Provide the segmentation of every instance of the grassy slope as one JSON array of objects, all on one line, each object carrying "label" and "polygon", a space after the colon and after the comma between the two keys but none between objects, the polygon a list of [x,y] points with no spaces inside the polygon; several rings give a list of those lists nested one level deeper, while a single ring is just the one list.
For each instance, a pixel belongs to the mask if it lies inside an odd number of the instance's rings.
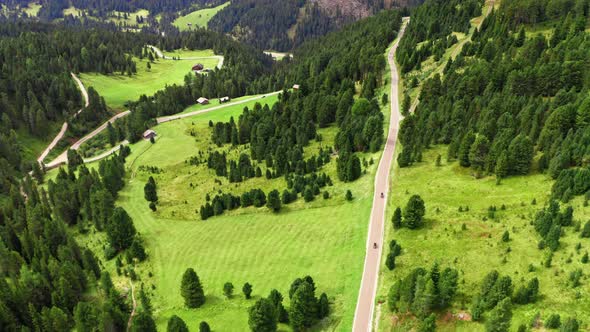
[{"label": "grassy slope", "polygon": [[[182,84],[186,74],[191,72],[191,68],[195,62],[203,63],[206,68],[214,68],[217,64],[217,59],[211,58],[212,59],[194,60],[159,60],[151,64],[151,71],[147,70],[146,59],[143,60],[135,59],[137,66],[137,74],[130,77],[118,74],[110,75],[103,75],[95,73],[81,73],[80,78],[84,83],[86,87],[94,87],[105,99],[108,106],[117,109],[123,109],[126,102],[130,100],[137,100],[141,94],[151,95],[168,85],[177,84]],[[212,52],[208,51],[198,53],[202,54],[209,54]],[[178,54],[185,56],[194,56],[192,55],[187,55],[183,52]],[[188,54],[195,54],[195,52],[191,52]]]},{"label": "grassy slope", "polygon": [[[137,229],[145,239],[150,257],[148,261],[139,265],[137,269],[148,289],[154,284],[153,301],[158,327],[163,329],[172,314],[180,315],[193,331],[201,320],[206,320],[218,331],[247,329],[247,310],[255,300],[246,301],[241,294],[241,286],[247,281],[254,285],[254,298],[266,296],[272,288],[278,288],[286,297],[292,279],[309,274],[313,276],[320,292],[326,292],[331,300],[332,315],[316,328],[324,330],[347,331],[351,327],[364,256],[368,217],[371,209],[374,174],[377,163],[369,166],[368,173],[352,184],[343,184],[337,180],[334,160],[322,169],[334,180],[335,186],[324,188],[332,195],[328,201],[318,197],[311,203],[303,203],[302,198],[286,207],[277,217],[265,208],[240,209],[202,222],[195,212],[204,201],[204,193],[216,191],[219,187],[213,183],[214,173],[205,166],[187,166],[185,160],[210,146],[208,121],[228,120],[231,115],[237,118],[245,104],[157,126],[158,139],[154,146],[144,141],[131,146],[132,152],[127,164],[132,174],[117,203],[125,208],[133,218]],[[205,306],[196,310],[185,310],[179,291],[181,275],[187,267],[195,268],[204,284],[207,300]],[[149,174],[137,170],[140,165],[158,166],[165,171],[155,177],[159,187],[160,206],[157,213],[151,213],[143,196],[143,186]],[[260,187],[265,191],[287,188],[283,178],[268,181],[264,179],[251,179],[235,187],[223,179],[223,190],[238,193],[253,187]],[[80,236],[80,241],[95,249],[101,258],[104,233],[90,236]],[[222,284],[228,281],[234,282],[237,296],[227,301],[222,295]],[[333,127],[321,130],[325,144],[331,145],[337,129]],[[343,195],[347,189],[351,189],[355,197],[354,202],[346,202]],[[321,143],[315,142],[305,149],[307,154],[318,149]],[[363,156],[378,161],[381,152]],[[115,278],[117,283],[123,287],[127,285],[125,278]],[[114,260],[104,263],[114,273]],[[389,105],[383,108],[385,119],[389,119]],[[389,91],[389,79],[384,75],[386,83],[382,91]],[[272,102],[277,97],[267,97],[263,102]],[[196,130],[196,138],[189,135],[190,129]],[[289,326],[282,326],[280,330],[289,330]],[[189,183],[193,183],[197,186],[192,190]],[[234,157],[237,151],[228,151]],[[48,178],[56,176],[53,170]]]},{"label": "grassy slope", "polygon": [[207,8],[194,11],[184,16],[179,17],[172,23],[182,31],[190,29],[187,25],[187,23],[192,23],[193,27],[206,27],[210,19],[214,16],[222,9],[229,5],[230,1],[216,7],[211,8]]},{"label": "grassy slope", "polygon": [[[415,231],[404,229],[393,231],[390,221],[386,226],[387,241],[395,238],[403,249],[403,255],[398,258],[396,270],[390,271],[383,267],[380,273],[379,299],[385,300],[388,289],[396,279],[405,276],[411,269],[421,266],[429,268],[436,260],[443,266],[455,266],[460,272],[459,297],[451,311],[456,312],[469,308],[472,295],[477,291],[484,276],[494,268],[502,274],[510,275],[517,286],[534,277],[540,280],[541,300],[534,304],[516,307],[514,312],[513,327],[528,323],[534,314],[540,310],[544,319],[551,313],[558,312],[563,316],[576,315],[582,319],[590,309],[590,300],[586,295],[590,290],[590,284],[586,280],[579,289],[582,295],[581,299],[575,300],[575,291],[566,285],[569,272],[579,267],[584,268],[580,261],[581,255],[590,248],[590,239],[579,239],[573,228],[566,228],[566,235],[562,240],[562,246],[554,256],[552,268],[546,269],[541,266],[546,253],[536,248],[540,238],[529,223],[537,212],[547,201],[552,182],[547,176],[540,174],[505,179],[499,187],[491,176],[476,181],[467,170],[460,167],[457,162],[445,163],[440,167],[435,166],[436,154],[446,155],[446,147],[439,147],[425,152],[424,161],[413,167],[394,170],[391,182],[392,190],[387,213],[389,221],[397,205],[403,207],[412,194],[419,194],[426,201],[426,227]],[[483,330],[483,324],[450,321],[442,322],[439,315],[439,326],[446,331],[466,331]],[[575,209],[575,219],[584,223],[590,217],[590,209],[582,207],[581,197],[571,202]],[[380,321],[380,330],[392,331],[392,316],[384,304]],[[496,220],[483,221],[489,206],[494,205],[500,208],[504,203],[507,210],[498,212]],[[503,244],[500,239],[505,230],[510,230],[512,241]],[[410,325],[396,325],[395,331],[407,330],[412,323],[405,322]],[[470,212],[458,212],[459,206],[469,206]],[[582,242],[582,250],[577,254],[574,247],[578,242]],[[528,272],[529,263],[537,267],[535,272]],[[571,254],[573,263],[564,262]],[[531,205],[533,198],[537,200],[537,205]],[[462,230],[462,224],[467,225],[467,230]],[[505,256],[508,263],[501,262]],[[506,254],[508,246],[512,251]]]}]

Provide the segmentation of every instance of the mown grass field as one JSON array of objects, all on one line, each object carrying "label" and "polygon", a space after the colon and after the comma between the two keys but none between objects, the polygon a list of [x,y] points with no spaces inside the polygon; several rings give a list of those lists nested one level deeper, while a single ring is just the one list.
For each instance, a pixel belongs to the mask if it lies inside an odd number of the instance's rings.
[{"label": "mown grass field", "polygon": [[[207,68],[214,68],[219,61],[215,58],[206,58],[198,60],[157,60],[151,64],[151,69],[147,70],[147,59],[140,60],[136,57],[137,73],[131,77],[119,74],[105,75],[94,73],[84,73],[80,74],[80,78],[86,87],[94,87],[105,100],[108,106],[115,109],[123,110],[126,102],[136,100],[143,94],[152,95],[157,91],[163,89],[166,85],[179,84],[183,84],[185,75],[191,73],[191,69],[194,64],[198,62],[203,64]],[[187,52],[176,52],[182,56],[192,56],[198,52]],[[201,51],[200,54],[211,54],[213,51]]]},{"label": "mown grass field", "polygon": [[227,2],[216,7],[202,9],[194,11],[184,16],[178,17],[172,24],[177,27],[182,31],[189,30],[192,28],[188,26],[188,23],[192,23],[192,27],[206,27],[210,19],[214,16],[222,9],[229,5],[230,1]]},{"label": "mown grass field", "polygon": [[[437,147],[425,152],[423,162],[409,168],[400,169],[396,166],[392,171],[390,196],[387,213],[386,240],[396,239],[403,249],[396,262],[397,267],[391,272],[384,266],[386,251],[382,259],[378,295],[378,300],[386,300],[388,290],[395,280],[404,276],[417,267],[430,268],[436,260],[443,267],[450,266],[460,270],[459,293],[451,310],[454,314],[469,310],[472,297],[479,289],[482,279],[493,269],[511,277],[516,288],[534,277],[539,278],[541,299],[533,304],[515,306],[512,325],[514,329],[521,324],[528,324],[536,313],[540,312],[544,321],[550,313],[562,314],[562,321],[568,316],[576,316],[588,326],[587,315],[590,310],[590,284],[586,276],[578,290],[567,286],[567,280],[570,272],[577,268],[587,271],[587,266],[580,262],[581,256],[590,249],[590,239],[579,239],[579,234],[574,232],[572,227],[565,228],[565,235],[561,240],[561,248],[555,253],[552,268],[544,268],[542,263],[548,252],[537,249],[537,244],[540,238],[530,223],[536,212],[542,208],[548,200],[552,181],[548,176],[541,174],[507,178],[497,185],[494,176],[476,180],[469,171],[460,167],[457,162],[445,162],[446,147]],[[393,230],[390,220],[396,207],[404,207],[412,194],[418,194],[424,199],[426,206],[426,225],[420,230]],[[394,316],[383,303],[379,323],[379,331],[408,331],[415,322],[405,316]],[[483,324],[458,321],[441,313],[437,322],[441,331],[484,331]],[[590,208],[582,206],[582,198],[578,197],[570,203],[575,208],[574,219],[584,224],[590,218]],[[484,221],[490,205],[498,206],[497,219]],[[510,232],[511,241],[507,243],[501,242],[501,236],[506,229]],[[434,166],[437,153],[443,156],[442,167]],[[469,212],[457,212],[460,206],[469,206]],[[582,243],[582,249],[578,252],[574,249],[577,243]],[[529,272],[530,263],[535,267],[535,271]],[[580,291],[581,297],[576,300],[576,291]],[[534,198],[537,202],[536,206],[531,204]],[[506,210],[500,210],[504,203]],[[573,262],[567,263],[569,257]]]}]

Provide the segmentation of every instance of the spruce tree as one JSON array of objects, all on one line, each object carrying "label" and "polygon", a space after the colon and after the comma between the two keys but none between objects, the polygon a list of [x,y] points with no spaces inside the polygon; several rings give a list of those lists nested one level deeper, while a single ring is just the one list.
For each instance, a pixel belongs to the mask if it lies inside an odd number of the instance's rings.
[{"label": "spruce tree", "polygon": [[167,326],[167,332],[189,332],[189,330],[186,324],[181,318],[176,315],[172,315],[168,321]]},{"label": "spruce tree", "polygon": [[267,198],[267,207],[274,212],[276,212],[280,211],[281,207],[281,200],[279,192],[277,189],[270,191]]},{"label": "spruce tree", "polygon": [[300,331],[310,327],[314,322],[317,317],[317,299],[315,298],[313,286],[306,281],[303,281],[297,288],[292,297],[289,313],[290,322],[295,331]]},{"label": "spruce tree", "polygon": [[181,285],[181,294],[185,301],[185,305],[189,308],[197,308],[201,306],[205,303],[205,298],[203,289],[201,284],[199,278],[196,273],[192,268],[188,268],[183,275]]},{"label": "spruce tree", "polygon": [[201,321],[199,325],[199,332],[211,332],[211,329],[208,323],[204,321]]},{"label": "spruce tree", "polygon": [[136,232],[132,219],[122,207],[116,207],[113,212],[113,213],[106,226],[107,237],[111,246],[117,250],[122,250],[127,248],[131,245]]},{"label": "spruce tree", "polygon": [[425,206],[424,202],[419,195],[414,195],[410,197],[410,198],[403,212],[403,220],[404,226],[411,229],[415,229],[421,227],[425,213]]},{"label": "spruce tree", "polygon": [[252,289],[252,285],[250,283],[246,282],[243,286],[242,290],[244,294],[246,299],[250,299],[251,297]]},{"label": "spruce tree", "polygon": [[249,310],[249,315],[248,324],[252,332],[273,332],[277,330],[277,315],[275,311],[275,307],[270,299],[260,298]]},{"label": "spruce tree", "polygon": [[510,330],[512,315],[512,306],[510,298],[506,297],[498,303],[490,313],[489,318],[485,321],[486,332],[507,332]]}]

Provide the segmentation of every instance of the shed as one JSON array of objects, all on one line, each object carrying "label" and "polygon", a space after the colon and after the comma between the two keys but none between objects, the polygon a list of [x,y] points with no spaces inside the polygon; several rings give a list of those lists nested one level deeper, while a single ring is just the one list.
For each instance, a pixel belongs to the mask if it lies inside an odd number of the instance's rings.
[{"label": "shed", "polygon": [[201,97],[197,99],[197,103],[202,105],[206,105],[209,104],[209,100],[207,98]]},{"label": "shed", "polygon": [[293,87],[294,90],[299,90],[300,89],[300,85],[298,84],[294,84]]},{"label": "shed", "polygon": [[226,97],[222,97],[219,99],[219,103],[225,103],[230,101],[230,97],[228,96],[224,96]]},{"label": "shed", "polygon": [[150,129],[147,129],[142,135],[143,138],[147,140],[149,140],[156,137],[157,135],[155,131]]}]

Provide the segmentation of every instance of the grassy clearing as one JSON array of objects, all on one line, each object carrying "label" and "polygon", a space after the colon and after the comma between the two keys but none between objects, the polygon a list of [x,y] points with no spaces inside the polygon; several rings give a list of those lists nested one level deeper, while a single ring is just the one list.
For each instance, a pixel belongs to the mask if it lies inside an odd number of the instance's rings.
[{"label": "grassy clearing", "polygon": [[[150,15],[149,10],[141,9],[137,11],[132,13],[127,13],[127,20],[123,17],[125,13],[123,12],[113,11],[109,16],[108,20],[117,24],[138,25],[137,21],[137,17],[141,16],[142,17],[147,20]],[[138,24],[142,26],[147,24]]]},{"label": "grassy clearing", "polygon": [[[137,74],[130,77],[118,74],[109,75],[105,75],[94,73],[81,73],[80,78],[84,83],[86,87],[94,87],[105,99],[108,106],[115,109],[122,110],[126,102],[137,100],[141,94],[152,95],[167,85],[178,84],[183,84],[185,75],[191,73],[191,69],[196,60],[157,60],[151,64],[151,69],[147,70],[147,59],[142,60],[135,58],[137,66]],[[218,61],[214,58],[197,60],[207,68],[214,68]]]},{"label": "grassy clearing", "polygon": [[22,149],[23,159],[32,161],[37,159],[42,152],[47,146],[59,131],[61,127],[62,123],[51,123],[51,127],[49,129],[49,133],[47,138],[43,139],[33,136],[25,130],[18,130],[17,132],[18,140]]},{"label": "grassy clearing", "polygon": [[[163,52],[166,56],[179,58],[181,59],[191,57],[210,57],[215,56],[215,54],[212,49],[202,50],[188,50],[184,49],[186,50],[177,50],[169,52]],[[211,67],[207,67],[206,65],[206,68],[213,68]]]},{"label": "grassy clearing", "polygon": [[172,24],[180,29],[179,30],[183,31],[191,29],[187,24],[191,23],[193,27],[206,27],[210,19],[214,16],[221,10],[230,4],[230,1],[227,2],[216,7],[211,8],[207,8],[194,11],[184,16],[178,17]]},{"label": "grassy clearing", "polygon": [[[392,192],[388,203],[387,220],[391,220],[394,209],[398,206],[403,207],[411,195],[418,194],[424,199],[427,207],[426,226],[419,230],[393,230],[390,221],[386,225],[386,240],[396,239],[403,249],[403,253],[396,262],[396,268],[393,272],[384,267],[384,256],[377,299],[385,300],[389,288],[396,279],[404,276],[415,267],[429,267],[437,260],[441,266],[454,266],[460,273],[459,294],[451,311],[457,313],[469,309],[471,298],[478,290],[483,277],[494,268],[502,274],[511,276],[514,284],[518,286],[534,277],[539,278],[541,299],[538,303],[515,307],[512,327],[527,323],[537,312],[541,312],[543,319],[552,313],[560,313],[563,318],[573,315],[583,319],[590,310],[590,283],[586,279],[579,289],[581,297],[576,300],[576,291],[566,285],[570,270],[586,267],[580,261],[581,255],[590,248],[590,240],[579,238],[572,228],[566,228],[561,247],[555,254],[552,267],[548,269],[541,266],[547,252],[536,249],[539,238],[530,222],[536,213],[547,202],[552,182],[546,175],[540,174],[505,179],[501,185],[496,185],[493,176],[475,180],[468,170],[461,168],[457,162],[445,163],[440,167],[434,166],[437,154],[446,155],[446,147],[437,147],[424,153],[424,161],[413,167],[393,170],[391,180]],[[379,323],[380,331],[407,331],[414,323],[406,317],[401,316],[401,323],[393,323],[395,319],[384,303]],[[483,324],[456,321],[439,315],[438,326],[443,331],[483,331]],[[575,220],[584,222],[590,218],[590,208],[583,206],[579,197],[571,203],[575,210]],[[494,205],[500,209],[503,203],[507,210],[498,212],[495,220],[483,221],[489,206]],[[508,244],[500,241],[504,230],[510,231],[511,240]],[[469,212],[458,212],[459,206],[469,206]],[[575,244],[582,242],[582,248],[578,254],[575,249]],[[535,271],[529,272],[530,263],[535,267]],[[537,205],[530,205],[533,199],[537,200]],[[566,262],[569,256],[573,259],[571,263]],[[464,223],[467,230],[461,230]],[[505,256],[508,262],[501,262]],[[507,253],[508,246],[512,251]]]}]

